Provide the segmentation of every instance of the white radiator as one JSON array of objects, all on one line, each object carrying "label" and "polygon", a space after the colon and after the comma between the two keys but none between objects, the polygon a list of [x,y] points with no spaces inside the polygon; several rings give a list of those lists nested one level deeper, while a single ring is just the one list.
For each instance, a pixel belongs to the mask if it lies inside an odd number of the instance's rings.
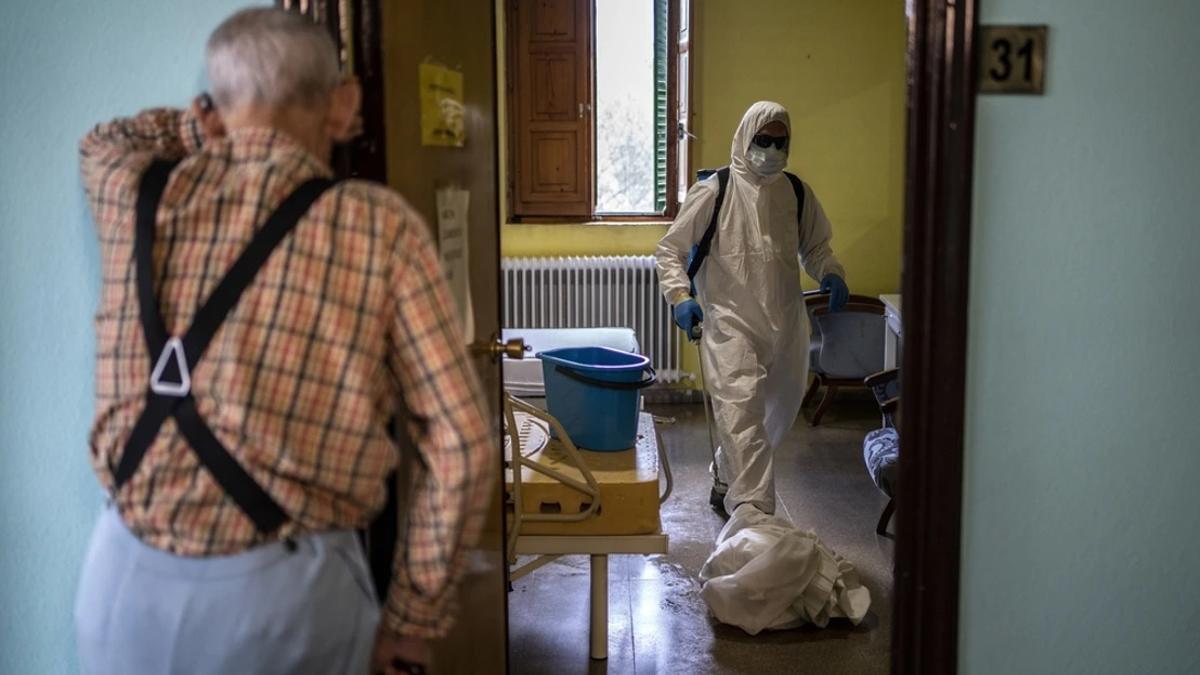
[{"label": "white radiator", "polygon": [[689,375],[681,369],[681,332],[674,327],[670,306],[661,298],[653,256],[606,256],[594,257],[502,258],[503,328],[571,328],[628,327],[635,331],[642,353],[650,359],[660,382],[674,383]]}]

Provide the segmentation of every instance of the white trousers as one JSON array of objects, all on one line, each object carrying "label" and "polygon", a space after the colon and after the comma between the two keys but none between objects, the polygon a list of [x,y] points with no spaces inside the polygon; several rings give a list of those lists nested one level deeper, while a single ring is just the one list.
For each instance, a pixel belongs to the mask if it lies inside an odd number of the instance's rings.
[{"label": "white trousers", "polygon": [[774,514],[776,505],[773,464],[775,451],[793,425],[799,412],[806,384],[808,360],[807,335],[798,331],[791,344],[774,354],[766,353],[759,341],[732,330],[705,332],[702,354],[707,389],[713,405],[713,423],[718,446],[716,457],[717,476],[729,486],[725,498],[726,512],[732,514],[740,504],[751,504],[763,513]]}]

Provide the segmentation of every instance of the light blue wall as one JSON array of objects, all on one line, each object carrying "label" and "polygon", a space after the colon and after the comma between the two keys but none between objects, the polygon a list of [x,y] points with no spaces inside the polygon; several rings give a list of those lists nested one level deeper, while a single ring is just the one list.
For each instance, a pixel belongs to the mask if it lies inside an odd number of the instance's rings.
[{"label": "light blue wall", "polygon": [[1188,0],[1137,3],[1121,0],[980,0],[983,23],[1044,23],[1050,26],[1046,96],[1038,97],[983,96],[979,99],[975,177],[968,386],[960,664],[964,674],[1200,673],[1200,281],[1200,41],[1200,3]]},{"label": "light blue wall", "polygon": [[92,410],[94,340],[90,321],[98,291],[97,243],[82,198],[76,155],[77,140],[94,123],[150,105],[185,104],[202,84],[203,43],[213,26],[247,0],[121,0],[117,2],[82,2],[75,0],[7,0],[0,3],[0,265],[0,673],[37,675],[75,672],[71,607],[81,556],[102,496],[88,466],[87,436]]}]

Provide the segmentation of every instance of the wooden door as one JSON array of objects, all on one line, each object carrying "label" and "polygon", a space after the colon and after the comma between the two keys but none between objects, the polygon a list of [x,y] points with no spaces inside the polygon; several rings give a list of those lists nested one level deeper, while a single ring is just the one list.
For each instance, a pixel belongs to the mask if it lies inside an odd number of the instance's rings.
[{"label": "wooden door", "polygon": [[591,3],[578,0],[509,0],[507,14],[510,39],[509,54],[510,113],[513,119],[511,180],[513,184],[513,216],[520,217],[590,216],[593,208],[592,151]]},{"label": "wooden door", "polygon": [[[474,338],[487,341],[500,334],[498,165],[494,7],[491,0],[408,0],[399,3],[376,0],[278,0],[279,6],[305,14],[328,27],[339,49],[344,71],[357,77],[363,86],[364,133],[349,146],[339,148],[334,163],[339,174],[386,182],[408,199],[437,235],[436,190],[451,185],[469,191],[468,252]],[[453,632],[435,645],[433,669],[439,673],[507,673],[507,571],[503,553],[504,529],[502,486],[498,477],[493,489],[485,530],[476,550],[471,551],[467,574],[460,588],[460,612]],[[464,78],[464,110],[465,142],[462,147],[432,147],[421,144],[418,67],[433,62],[459,70]],[[378,586],[384,587],[390,568],[389,553],[395,537],[395,522],[382,517],[372,528],[368,538],[385,544],[372,551],[372,564]],[[495,427],[500,429],[500,376],[498,363],[486,355],[477,356],[476,367],[489,395]],[[502,476],[502,451],[496,447],[496,467]]]},{"label": "wooden door", "polygon": [[[451,184],[469,191],[468,251],[475,340],[486,340],[500,332],[499,226],[495,70],[494,7],[491,0],[411,0],[383,3],[380,31],[388,183],[402,194],[424,217],[437,236],[436,190]],[[453,632],[435,646],[434,673],[503,673],[507,671],[507,580],[503,549],[502,489],[498,478],[494,486],[487,526],[478,549],[471,552],[469,570],[460,589],[460,612]],[[465,138],[464,147],[422,146],[418,70],[422,63],[435,63],[460,71],[463,77]],[[487,356],[476,357],[477,369],[491,398],[494,421],[499,430],[500,373],[497,363]],[[499,470],[503,454],[496,448],[496,464]]]}]

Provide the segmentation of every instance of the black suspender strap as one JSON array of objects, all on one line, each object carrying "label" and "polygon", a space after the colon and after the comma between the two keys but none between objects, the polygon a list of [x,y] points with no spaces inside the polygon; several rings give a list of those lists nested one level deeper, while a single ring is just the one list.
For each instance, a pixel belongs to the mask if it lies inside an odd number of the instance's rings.
[{"label": "black suspender strap", "polygon": [[118,489],[132,477],[167,418],[173,416],[182,435],[218,484],[265,535],[277,530],[288,518],[285,512],[227,451],[199,415],[191,390],[190,376],[221,325],[274,250],[324,192],[335,182],[321,178],[306,181],[282,202],[266,221],[197,313],[190,328],[180,337],[169,337],[154,291],[153,251],[156,211],[174,163],[156,160],[143,175],[138,193],[135,247],[138,298],[143,334],[153,364],[145,409],[132,430],[113,477]]},{"label": "black suspender strap", "polygon": [[309,180],[302,184],[281,203],[255,235],[245,250],[194,317],[192,325],[181,340],[190,369],[197,363],[226,317],[280,242],[291,231],[312,205],[335,182],[329,179],[318,178]]},{"label": "black suspender strap", "polygon": [[157,208],[175,163],[163,160],[154,161],[143,175],[139,188],[136,207],[135,254],[136,275],[139,309],[146,346],[153,358],[161,353],[167,340],[167,333],[160,313],[153,286],[154,282],[153,249]]}]

